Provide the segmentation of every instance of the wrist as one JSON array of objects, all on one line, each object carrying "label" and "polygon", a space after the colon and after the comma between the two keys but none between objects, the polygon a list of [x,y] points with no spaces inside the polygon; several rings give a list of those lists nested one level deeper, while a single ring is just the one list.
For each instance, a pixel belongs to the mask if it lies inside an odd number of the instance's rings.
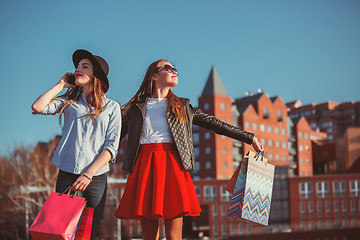
[{"label": "wrist", "polygon": [[90,179],[90,183],[92,181],[92,177],[91,177],[87,174],[85,172],[81,172],[81,176],[83,176],[87,178],[89,181]]}]

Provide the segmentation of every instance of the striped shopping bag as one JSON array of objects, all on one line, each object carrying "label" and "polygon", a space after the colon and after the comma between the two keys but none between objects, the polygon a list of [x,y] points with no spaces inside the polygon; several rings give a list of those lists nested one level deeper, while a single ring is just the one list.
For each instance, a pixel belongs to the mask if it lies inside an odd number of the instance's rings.
[{"label": "striped shopping bag", "polygon": [[84,210],[76,233],[75,240],[90,240],[91,236],[92,225],[93,219],[93,215],[94,209],[89,207],[86,207]]},{"label": "striped shopping bag", "polygon": [[[249,151],[244,158],[239,169],[234,190],[228,212],[228,216],[238,218],[268,226],[268,222],[270,211],[273,183],[274,173],[275,167],[268,163],[263,152],[257,153]],[[231,185],[231,180],[229,184]]]}]

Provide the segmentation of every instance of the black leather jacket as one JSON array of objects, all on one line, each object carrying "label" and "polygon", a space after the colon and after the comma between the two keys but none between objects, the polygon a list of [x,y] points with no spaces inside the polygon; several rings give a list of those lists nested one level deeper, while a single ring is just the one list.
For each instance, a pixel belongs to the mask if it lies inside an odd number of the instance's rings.
[{"label": "black leather jacket", "polygon": [[[218,134],[223,135],[251,144],[253,140],[254,134],[242,130],[237,127],[228,124],[210,115],[204,113],[199,109],[194,109],[189,102],[189,99],[183,99],[185,111],[188,117],[188,122],[180,124],[176,121],[175,116],[172,112],[167,111],[167,118],[168,124],[185,170],[193,170],[195,167],[195,160],[193,148],[192,124],[214,131]],[[132,173],[134,168],[140,145],[140,139],[145,118],[147,103],[147,99],[139,99],[123,114],[122,125],[121,139],[128,133],[128,139],[125,160],[122,168]]]}]

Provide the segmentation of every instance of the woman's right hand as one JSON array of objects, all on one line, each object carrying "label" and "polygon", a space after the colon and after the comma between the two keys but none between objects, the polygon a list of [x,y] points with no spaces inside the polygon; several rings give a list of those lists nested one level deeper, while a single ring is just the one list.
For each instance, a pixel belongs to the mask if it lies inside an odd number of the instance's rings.
[{"label": "woman's right hand", "polygon": [[73,75],[73,73],[68,72],[64,74],[61,78],[59,82],[61,84],[63,84],[63,88],[73,88],[77,86],[76,84],[71,84],[68,82],[70,75]]}]

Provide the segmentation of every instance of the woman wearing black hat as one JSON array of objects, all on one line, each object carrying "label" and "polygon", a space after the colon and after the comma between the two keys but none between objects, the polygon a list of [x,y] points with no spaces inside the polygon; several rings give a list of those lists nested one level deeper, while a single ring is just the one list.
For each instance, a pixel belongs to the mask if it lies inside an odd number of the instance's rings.
[{"label": "woman wearing black hat", "polygon": [[[118,148],[121,129],[121,116],[120,105],[116,102],[107,98],[105,94],[109,88],[109,84],[107,76],[109,69],[108,65],[103,58],[96,56],[85,50],[78,50],[73,53],[73,62],[76,69],[75,74],[69,73],[64,74],[58,83],[49,90],[42,94],[32,105],[32,109],[35,114],[52,115],[59,113],[59,122],[64,114],[63,132],[61,140],[54,154],[52,162],[59,168],[59,172],[56,185],[56,192],[64,192],[70,185],[74,191],[78,190],[82,192],[82,196],[87,200],[87,206],[94,208],[94,215],[91,239],[94,239],[97,231],[98,225],[103,213],[106,195],[107,175],[109,168],[108,162],[116,158]],[[68,89],[64,95],[54,98],[64,88]]]}]

